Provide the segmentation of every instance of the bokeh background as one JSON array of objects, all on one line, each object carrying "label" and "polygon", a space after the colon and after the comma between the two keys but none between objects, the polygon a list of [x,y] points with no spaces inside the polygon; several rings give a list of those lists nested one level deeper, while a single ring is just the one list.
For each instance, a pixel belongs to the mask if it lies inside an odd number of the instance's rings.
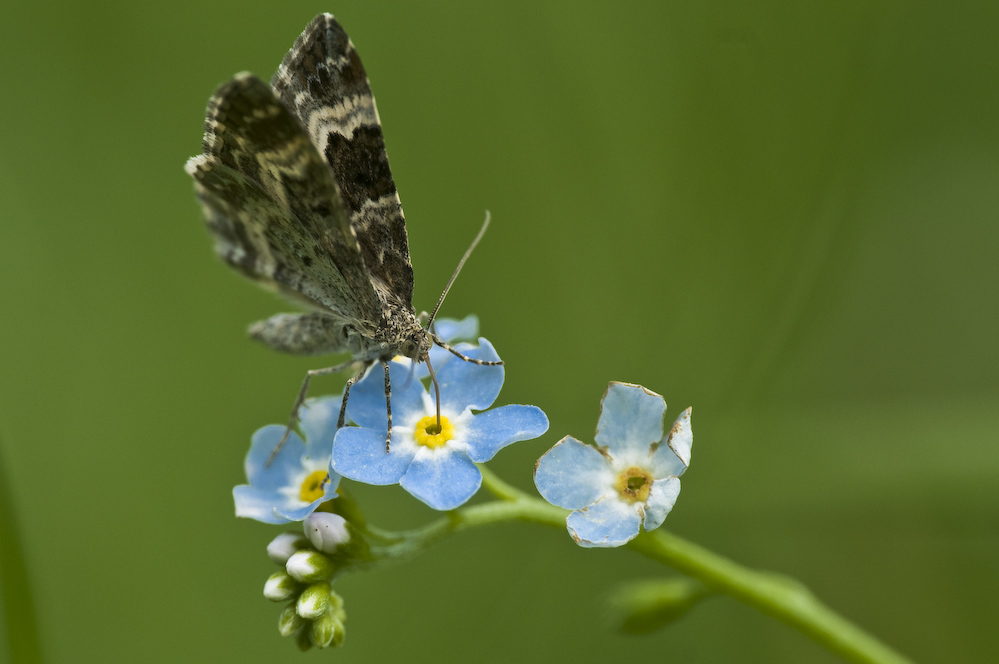
[{"label": "bokeh background", "polygon": [[[502,526],[453,538],[417,559],[339,582],[349,612],[347,645],[339,651],[303,655],[275,633],[278,608],[261,598],[262,581],[274,569],[263,548],[277,529],[234,518],[231,497],[253,429],[284,419],[304,372],[317,361],[280,356],[245,339],[245,325],[286,307],[215,260],[182,163],[199,150],[205,102],[217,84],[243,69],[269,77],[300,31],[321,10],[337,14],[360,51],[373,84],[410,233],[418,309],[430,309],[488,208],[495,222],[446,302],[444,315],[476,314],[508,365],[502,403],[538,403],[552,419],[548,436],[504,450],[491,467],[528,490],[535,458],[566,433],[590,441],[607,380],[638,382],[665,395],[673,415],[693,404],[694,460],[667,528],[744,564],[794,575],[836,609],[919,662],[986,661],[997,651],[996,594],[999,589],[999,268],[999,8],[991,2],[582,2],[568,3],[180,2],[149,6],[134,1],[7,3],[0,24],[0,376],[0,453],[20,529],[47,662],[301,661],[376,662],[602,661],[635,657],[677,662],[834,662],[838,660],[786,627],[724,597],[707,602],[669,630],[637,639],[616,634],[605,601],[617,583],[667,573],[629,551],[583,551],[562,532],[529,525]],[[399,489],[357,489],[368,516],[386,527],[414,526],[435,516]],[[318,381],[314,394],[339,392],[342,377]]]}]

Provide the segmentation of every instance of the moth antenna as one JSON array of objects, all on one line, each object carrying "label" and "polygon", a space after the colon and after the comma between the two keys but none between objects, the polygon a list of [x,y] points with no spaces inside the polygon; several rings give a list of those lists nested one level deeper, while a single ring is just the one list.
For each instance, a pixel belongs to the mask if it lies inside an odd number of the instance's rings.
[{"label": "moth antenna", "polygon": [[430,361],[429,353],[426,353],[423,358],[426,363],[427,367],[435,389],[437,426],[437,432],[442,431],[440,408],[440,391],[438,382]]},{"label": "moth antenna", "polygon": [[479,232],[459,262],[455,270],[443,291],[437,304],[430,315],[427,327],[429,330],[446,296],[461,270],[464,264],[483,236],[490,223],[490,212],[486,210],[485,220]]}]

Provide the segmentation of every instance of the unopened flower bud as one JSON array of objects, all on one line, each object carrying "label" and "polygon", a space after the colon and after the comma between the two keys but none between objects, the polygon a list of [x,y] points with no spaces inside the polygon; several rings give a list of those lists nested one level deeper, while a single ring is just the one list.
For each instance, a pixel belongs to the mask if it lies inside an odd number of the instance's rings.
[{"label": "unopened flower bud", "polygon": [[333,624],[334,630],[331,645],[335,647],[341,647],[345,639],[345,627],[342,619],[334,615],[333,618]]},{"label": "unopened flower bud", "polygon": [[344,599],[334,591],[330,591],[330,612],[331,614],[337,622],[342,623],[346,618],[346,612],[344,608]]},{"label": "unopened flower bud", "polygon": [[264,597],[272,601],[282,601],[290,599],[296,595],[300,589],[300,584],[284,570],[273,573],[265,583],[264,593]]},{"label": "unopened flower bud", "polygon": [[287,532],[279,535],[267,545],[267,552],[272,561],[279,565],[285,565],[288,559],[298,550],[308,545],[308,541],[300,534],[291,532]]},{"label": "unopened flower bud", "polygon": [[305,534],[317,550],[330,554],[334,553],[339,546],[349,541],[350,537],[345,519],[340,515],[327,512],[313,512],[303,522],[303,527]]},{"label": "unopened flower bud", "polygon": [[306,620],[298,615],[295,604],[291,604],[283,610],[279,617],[278,627],[280,635],[287,638],[306,625]]},{"label": "unopened flower bud", "polygon": [[315,619],[322,615],[327,613],[330,606],[330,599],[331,587],[329,583],[324,581],[320,581],[312,584],[303,591],[296,602],[296,611],[300,617],[311,620]]},{"label": "unopened flower bud", "polygon": [[310,549],[302,549],[291,556],[286,563],[286,571],[297,580],[306,583],[328,579],[333,574],[333,562],[320,552]]},{"label": "unopened flower bud", "polygon": [[311,625],[311,639],[314,645],[321,649],[333,644],[336,633],[336,627],[332,616],[328,611],[314,620]]},{"label": "unopened flower bud", "polygon": [[299,631],[296,637],[296,644],[303,653],[309,650],[313,647],[311,629],[307,628]]}]

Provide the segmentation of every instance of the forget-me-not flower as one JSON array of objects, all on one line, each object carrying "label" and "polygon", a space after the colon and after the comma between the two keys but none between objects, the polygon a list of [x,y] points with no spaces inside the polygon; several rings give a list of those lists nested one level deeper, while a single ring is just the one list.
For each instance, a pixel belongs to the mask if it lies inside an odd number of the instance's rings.
[{"label": "forget-me-not flower", "polygon": [[[434,365],[440,388],[441,431],[437,430],[435,396],[418,380],[406,380],[411,368],[398,362],[390,362],[392,421],[391,447],[386,453],[387,414],[382,370],[371,370],[351,391],[347,409],[349,418],[361,426],[341,428],[334,438],[332,468],[349,479],[375,485],[399,484],[412,495],[436,510],[451,510],[466,502],[480,487],[483,478],[475,463],[487,462],[502,448],[514,442],[536,438],[547,431],[548,419],[538,407],[525,405],[509,405],[475,414],[490,407],[499,394],[504,378],[504,366],[480,366],[449,354]],[[461,343],[456,348],[469,357],[489,361],[500,360],[488,340],[480,338],[478,347]]]},{"label": "forget-me-not flower", "polygon": [[687,408],[664,436],[663,421],[666,405],[661,396],[641,386],[614,381],[610,383],[603,398],[594,447],[567,436],[538,460],[535,473],[535,483],[542,496],[550,503],[573,511],[566,520],[569,533],[581,547],[620,547],[638,535],[642,526],[647,532],[660,526],[674,505],[680,490],[680,477],[689,465],[692,439],[690,423],[691,408]]},{"label": "forget-me-not flower", "polygon": [[249,484],[234,487],[233,492],[237,516],[251,518],[266,523],[279,524],[302,520],[323,503],[336,497],[336,489],[341,478],[330,467],[330,453],[341,402],[340,396],[306,400],[299,425],[305,441],[293,430],[276,456],[268,463],[269,459],[285,432],[285,425],[270,425],[257,430],[252,437],[251,447],[245,459],[245,471]]}]

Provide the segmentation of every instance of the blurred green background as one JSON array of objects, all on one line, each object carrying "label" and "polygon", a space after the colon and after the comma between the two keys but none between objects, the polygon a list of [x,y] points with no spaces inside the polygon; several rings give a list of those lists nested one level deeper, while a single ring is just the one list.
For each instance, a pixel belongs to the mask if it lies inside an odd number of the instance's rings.
[{"label": "blurred green background", "polygon": [[[276,528],[234,518],[231,497],[253,429],[283,420],[310,360],[281,356],[245,339],[246,324],[289,307],[245,282],[214,258],[183,162],[199,151],[205,102],[217,84],[243,69],[269,77],[302,28],[321,10],[337,14],[364,58],[379,105],[394,174],[408,218],[418,309],[430,309],[488,208],[495,223],[449,296],[443,315],[475,313],[508,365],[502,403],[538,403],[552,419],[547,437],[502,451],[491,467],[528,490],[535,459],[564,434],[590,440],[607,380],[638,382],[665,395],[673,415],[693,404],[694,460],[667,528],[743,563],[796,576],[836,609],[919,662],[984,661],[997,652],[996,595],[999,588],[999,267],[999,11],[995,3],[799,2],[380,3],[343,1],[333,5],[313,2],[7,3],[0,28],[0,312],[0,447],[23,538],[45,654],[49,662],[293,661],[326,658],[340,662],[595,661],[626,657],[678,662],[839,662],[789,628],[725,598],[706,602],[673,628],[642,639],[618,636],[606,620],[606,595],[621,581],[662,575],[664,570],[628,551],[583,551],[562,532],[521,524],[464,534],[409,562],[339,582],[349,612],[347,644],[340,652],[302,655],[275,632],[278,608],[261,598],[262,582],[273,569],[263,550]],[[419,524],[435,516],[401,489],[357,489],[369,516],[388,528]],[[343,378],[319,381],[313,394],[339,392]]]}]

